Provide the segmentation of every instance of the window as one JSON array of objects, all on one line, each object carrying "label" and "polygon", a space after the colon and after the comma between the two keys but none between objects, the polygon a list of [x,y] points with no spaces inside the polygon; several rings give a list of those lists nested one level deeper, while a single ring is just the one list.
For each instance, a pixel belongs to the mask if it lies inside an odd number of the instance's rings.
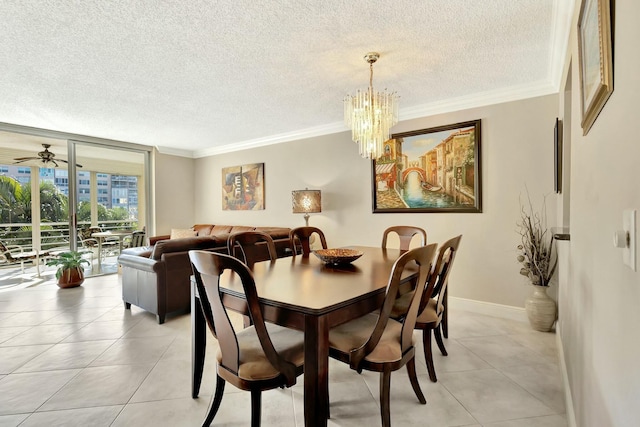
[{"label": "window", "polygon": [[18,173],[23,174],[30,174],[31,172],[30,168],[19,167],[18,169]]}]

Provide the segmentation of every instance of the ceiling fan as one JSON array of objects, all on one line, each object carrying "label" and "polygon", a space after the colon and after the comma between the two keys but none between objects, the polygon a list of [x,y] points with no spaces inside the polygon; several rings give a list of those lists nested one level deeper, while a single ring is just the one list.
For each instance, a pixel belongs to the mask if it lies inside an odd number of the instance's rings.
[{"label": "ceiling fan", "polygon": [[[14,164],[19,164],[31,160],[37,160],[42,162],[45,167],[46,167],[48,163],[52,163],[55,167],[59,167],[57,162],[70,163],[66,160],[60,159],[55,159],[55,153],[49,151],[48,148],[52,146],[49,144],[42,144],[45,150],[37,153],[38,157],[26,157],[14,158],[15,161]],[[76,164],[77,167],[83,167],[79,164]]]}]

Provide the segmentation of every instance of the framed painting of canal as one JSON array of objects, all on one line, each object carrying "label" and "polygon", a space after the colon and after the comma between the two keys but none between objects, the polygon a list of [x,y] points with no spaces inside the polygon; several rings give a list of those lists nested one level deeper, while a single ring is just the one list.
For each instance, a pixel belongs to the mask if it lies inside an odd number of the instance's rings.
[{"label": "framed painting of canal", "polygon": [[264,210],[264,163],[257,163],[238,166],[222,168],[222,210]]},{"label": "framed painting of canal", "polygon": [[610,0],[583,0],[578,21],[578,47],[580,70],[580,87],[583,135],[586,135],[613,91],[613,69]]},{"label": "framed painting of canal", "polygon": [[481,213],[481,120],[475,120],[455,124],[395,134],[384,145],[384,154],[373,161],[372,176],[373,213],[407,213],[446,212]]}]

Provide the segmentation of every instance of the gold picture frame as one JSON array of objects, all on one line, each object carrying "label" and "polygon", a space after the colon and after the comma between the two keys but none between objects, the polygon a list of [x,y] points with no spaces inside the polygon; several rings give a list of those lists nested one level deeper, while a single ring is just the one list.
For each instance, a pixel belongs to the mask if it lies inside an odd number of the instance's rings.
[{"label": "gold picture frame", "polygon": [[580,76],[580,89],[583,135],[587,134],[613,91],[613,69],[610,0],[583,0],[578,21],[578,45]]}]

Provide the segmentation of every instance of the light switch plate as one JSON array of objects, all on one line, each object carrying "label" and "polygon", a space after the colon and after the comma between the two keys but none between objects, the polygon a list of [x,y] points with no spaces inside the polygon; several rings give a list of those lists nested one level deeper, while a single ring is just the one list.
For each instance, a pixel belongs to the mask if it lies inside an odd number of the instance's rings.
[{"label": "light switch plate", "polygon": [[629,235],[629,245],[623,249],[623,260],[624,264],[629,266],[633,271],[637,271],[636,266],[636,246],[637,242],[636,233],[636,210],[630,209],[623,211],[623,228]]}]

